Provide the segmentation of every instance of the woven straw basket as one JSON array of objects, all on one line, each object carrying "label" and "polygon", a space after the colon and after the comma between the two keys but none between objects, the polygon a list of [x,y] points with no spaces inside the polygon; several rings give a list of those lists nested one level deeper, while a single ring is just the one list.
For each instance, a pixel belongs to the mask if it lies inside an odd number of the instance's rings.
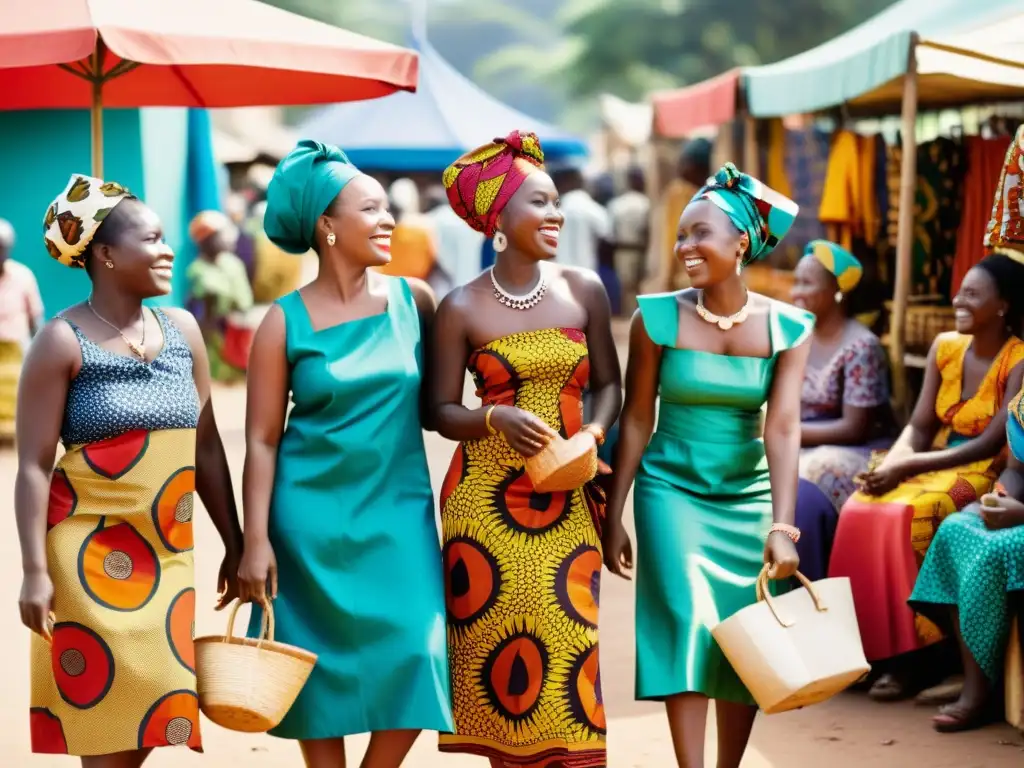
[{"label": "woven straw basket", "polygon": [[711,632],[727,659],[764,713],[772,714],[808,706],[825,701],[862,678],[870,669],[862,647],[849,578],[830,578],[811,583],[801,574],[796,574],[804,587],[773,598],[768,589],[768,565],[758,575],[756,586],[757,602],[740,610],[714,627]]},{"label": "woven straw basket", "polygon": [[596,476],[598,467],[596,444],[592,436],[584,432],[580,432],[567,440],[557,436],[543,449],[536,455],[525,460],[525,469],[536,491],[540,493],[548,493],[574,490],[583,486]]},{"label": "woven straw basket", "polygon": [[206,636],[195,640],[198,695],[201,711],[213,722],[229,730],[251,733],[266,732],[279,724],[292,705],[305,684],[317,660],[317,655],[299,648],[274,641],[274,616],[269,601],[263,600],[263,623],[260,639],[233,636],[235,620],[242,603],[236,601],[230,612],[226,636]]}]

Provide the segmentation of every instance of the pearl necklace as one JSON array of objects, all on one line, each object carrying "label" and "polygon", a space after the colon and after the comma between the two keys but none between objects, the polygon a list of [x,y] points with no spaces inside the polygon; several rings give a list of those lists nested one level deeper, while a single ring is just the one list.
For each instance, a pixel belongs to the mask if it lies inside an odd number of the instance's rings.
[{"label": "pearl necklace", "polygon": [[535,287],[527,294],[518,296],[510,293],[503,288],[497,281],[492,267],[490,271],[490,278],[493,288],[494,297],[502,304],[513,309],[523,311],[531,309],[541,301],[545,294],[548,287],[547,278],[542,266],[540,270],[540,277]]},{"label": "pearl necklace", "polygon": [[750,301],[750,296],[748,291],[746,295],[744,303],[740,309],[731,315],[723,317],[715,314],[706,309],[704,305],[704,294],[702,290],[698,297],[696,308],[697,314],[701,319],[710,324],[715,324],[723,331],[728,331],[733,327],[742,323],[747,319]]}]

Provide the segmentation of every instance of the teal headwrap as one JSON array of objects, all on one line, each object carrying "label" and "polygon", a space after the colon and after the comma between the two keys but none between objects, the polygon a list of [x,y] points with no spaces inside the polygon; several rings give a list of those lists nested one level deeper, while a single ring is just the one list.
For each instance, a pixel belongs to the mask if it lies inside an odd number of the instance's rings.
[{"label": "teal headwrap", "polygon": [[766,186],[758,180],[741,172],[731,163],[726,163],[698,192],[691,201],[708,200],[725,212],[737,228],[748,235],[750,248],[744,264],[763,258],[772,252],[794,223],[799,208],[796,203]]},{"label": "teal headwrap", "polygon": [[813,257],[835,276],[840,293],[846,294],[853,290],[859,282],[863,273],[862,263],[851,253],[835,243],[824,240],[813,240],[806,246],[804,255]]},{"label": "teal headwrap", "polygon": [[346,185],[361,173],[339,148],[304,138],[278,165],[267,189],[267,203],[264,221],[264,228],[269,239],[284,251],[295,254],[303,254],[313,247],[316,222]]}]

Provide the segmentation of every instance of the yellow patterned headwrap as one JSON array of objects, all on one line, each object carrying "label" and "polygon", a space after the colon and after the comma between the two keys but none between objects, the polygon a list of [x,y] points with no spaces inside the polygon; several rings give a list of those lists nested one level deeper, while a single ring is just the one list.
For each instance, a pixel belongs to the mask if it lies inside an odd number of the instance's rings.
[{"label": "yellow patterned headwrap", "polygon": [[464,155],[444,171],[442,179],[451,206],[457,215],[488,238],[493,237],[497,229],[498,216],[529,174],[543,168],[544,154],[537,136],[532,133],[514,131],[503,139],[497,139]]},{"label": "yellow patterned headwrap", "polygon": [[77,175],[72,175],[65,189],[48,207],[44,221],[44,240],[48,253],[59,262],[72,268],[85,268],[85,251],[103,220],[121,201],[132,196],[126,188],[115,182],[107,182],[93,177]]},{"label": "yellow patterned headwrap", "polygon": [[847,294],[855,288],[861,279],[863,272],[862,264],[853,254],[835,243],[824,240],[813,240],[806,246],[804,256],[812,256],[835,277],[839,289],[843,294]]}]

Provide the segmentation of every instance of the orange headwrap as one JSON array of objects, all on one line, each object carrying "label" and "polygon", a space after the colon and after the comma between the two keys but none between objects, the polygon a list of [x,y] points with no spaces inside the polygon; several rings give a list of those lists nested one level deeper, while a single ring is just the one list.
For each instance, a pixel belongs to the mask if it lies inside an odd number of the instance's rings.
[{"label": "orange headwrap", "polygon": [[1020,126],[1008,150],[1004,166],[995,195],[991,219],[985,233],[984,245],[989,248],[1015,247],[1024,249],[1024,126]]},{"label": "orange headwrap", "polygon": [[499,215],[513,195],[530,173],[543,168],[544,156],[539,140],[534,133],[515,131],[503,139],[497,139],[464,155],[443,172],[443,182],[451,206],[458,216],[489,238],[495,234]]},{"label": "orange headwrap", "polygon": [[189,224],[189,235],[193,242],[198,245],[212,235],[230,226],[230,220],[221,212],[214,210],[206,210],[197,214]]}]

